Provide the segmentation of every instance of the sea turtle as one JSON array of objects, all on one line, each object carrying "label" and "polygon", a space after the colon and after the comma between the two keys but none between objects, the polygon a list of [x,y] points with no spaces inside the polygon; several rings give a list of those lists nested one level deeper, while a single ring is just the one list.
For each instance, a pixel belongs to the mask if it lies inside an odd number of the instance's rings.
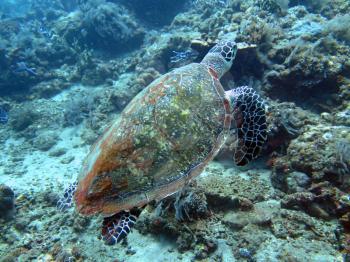
[{"label": "sea turtle", "polygon": [[234,126],[237,130],[236,150],[234,156],[235,164],[241,166],[256,158],[267,136],[264,104],[257,94],[249,87],[241,87],[225,92],[219,80],[230,68],[237,52],[237,44],[233,41],[219,41],[208,53],[200,63],[193,63],[176,69],[160,77],[154,81],[134,98],[123,111],[120,117],[105,131],[94,145],[86,159],[78,179],[78,183],[74,196],[76,208],[82,215],[100,214],[104,216],[102,235],[107,244],[114,244],[126,237],[140,212],[140,208],[153,200],[160,200],[182,189],[189,181],[201,173],[207,164],[216,156]]}]

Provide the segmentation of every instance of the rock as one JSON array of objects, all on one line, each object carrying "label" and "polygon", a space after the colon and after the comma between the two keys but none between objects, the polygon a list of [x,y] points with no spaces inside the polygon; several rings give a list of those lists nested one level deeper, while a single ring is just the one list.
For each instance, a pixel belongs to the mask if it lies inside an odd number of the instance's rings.
[{"label": "rock", "polygon": [[269,261],[274,262],[281,261],[282,256],[284,261],[314,261],[312,262],[320,261],[324,262],[329,261],[335,261],[336,253],[332,247],[331,243],[326,243],[322,241],[314,240],[316,241],[305,241],[305,238],[287,239],[279,239],[272,237],[260,244],[258,251],[255,257],[256,261]]},{"label": "rock", "polygon": [[53,147],[57,142],[59,139],[59,137],[56,132],[52,131],[48,132],[46,132],[41,134],[37,137],[34,139],[33,143],[36,148],[42,151],[46,151]]},{"label": "rock", "polygon": [[237,209],[239,206],[239,202],[238,198],[234,198],[229,196],[224,195],[220,193],[212,192],[206,192],[206,196],[208,201],[209,207],[216,209],[222,210],[233,209]]},{"label": "rock", "polygon": [[[328,220],[331,218],[330,214],[325,210],[327,202],[323,203],[322,206],[318,203],[315,202],[316,198],[319,202],[322,198],[319,196],[317,196],[312,193],[306,192],[301,192],[299,193],[295,193],[284,197],[281,202],[281,206],[284,208],[294,209],[298,210],[302,210],[311,215],[312,216]],[[331,210],[332,207],[327,208]]]},{"label": "rock", "polygon": [[179,236],[178,237],[176,241],[177,246],[179,251],[184,251],[188,250],[193,247],[195,243],[195,239],[193,235],[189,233],[184,233]]},{"label": "rock", "polygon": [[208,253],[207,252],[203,250],[200,250],[195,253],[195,258],[199,260],[202,260],[207,258],[208,257]]},{"label": "rock", "polygon": [[73,226],[73,230],[78,233],[84,232],[89,225],[91,220],[91,218],[80,216],[76,216],[74,219]]},{"label": "rock", "polygon": [[49,191],[45,191],[39,196],[41,197],[43,202],[47,204],[49,206],[55,207],[56,206],[58,201],[60,197],[56,192]]},{"label": "rock", "polygon": [[239,254],[242,258],[251,259],[252,257],[252,255],[250,251],[246,248],[240,248],[238,252]]},{"label": "rock", "polygon": [[93,130],[89,129],[84,129],[81,135],[82,142],[83,140],[84,142],[84,143],[88,145],[92,145],[96,140],[98,136]]},{"label": "rock", "polygon": [[315,195],[311,193],[307,192],[303,192],[299,193],[295,193],[290,195],[286,195],[282,200],[281,203],[281,207],[284,208],[289,208],[293,209],[297,208],[302,209],[303,207],[307,207],[310,203],[312,203],[315,198]]},{"label": "rock", "polygon": [[236,261],[233,253],[231,247],[227,244],[227,240],[222,239],[218,239],[218,247],[216,253],[218,253],[220,255],[221,259],[222,262],[234,262]]},{"label": "rock", "polygon": [[231,212],[225,215],[222,221],[225,225],[229,226],[232,230],[240,230],[247,225],[248,225],[249,221],[247,216],[244,215]]},{"label": "rock", "polygon": [[131,255],[132,255],[136,254],[136,250],[132,249],[134,248],[128,247],[127,251],[126,249],[126,254]]},{"label": "rock", "polygon": [[326,220],[330,220],[331,218],[330,214],[328,214],[328,212],[317,203],[311,203],[307,209],[307,213],[314,217],[321,218]]},{"label": "rock", "polygon": [[209,213],[206,197],[204,193],[197,190],[193,188],[188,188],[183,190],[177,194],[176,200],[174,204],[175,208],[175,215],[177,220],[180,221],[196,219],[208,217]]},{"label": "rock", "polygon": [[67,149],[65,148],[58,148],[56,149],[55,149],[51,151],[50,150],[49,156],[54,157],[58,157],[64,155],[67,151]]},{"label": "rock", "polygon": [[226,170],[222,167],[216,168],[217,163],[213,163],[208,166],[207,171],[211,175],[202,179],[198,180],[198,184],[204,191],[206,195],[209,207],[219,211],[230,209],[234,209],[249,210],[253,203],[264,201],[269,196],[275,194],[268,178],[269,172],[259,174],[255,172],[239,172],[234,169],[228,169]]},{"label": "rock", "polygon": [[291,193],[304,191],[307,186],[310,185],[311,181],[311,179],[304,173],[295,171],[291,173],[290,173],[287,178],[286,181],[288,189],[288,192],[292,192]]},{"label": "rock", "polygon": [[76,158],[73,156],[67,156],[63,158],[60,162],[63,164],[68,164],[74,160]]},{"label": "rock", "polygon": [[252,217],[252,222],[260,226],[268,226],[270,225],[273,218],[279,215],[281,206],[280,202],[275,200],[270,200],[266,201],[260,202],[254,205],[254,213]]},{"label": "rock", "polygon": [[310,179],[305,173],[299,172],[293,172],[290,174],[290,178],[291,177],[296,181],[297,185],[304,188],[309,185],[310,181]]},{"label": "rock", "polygon": [[21,231],[25,231],[25,230],[27,226],[30,222],[31,221],[27,218],[18,218],[20,219],[16,219],[14,226],[17,229],[15,230]]},{"label": "rock", "polygon": [[11,112],[10,124],[13,129],[18,132],[23,130],[25,129],[34,123],[39,116],[39,114],[35,111],[28,105],[29,106],[24,106],[18,109],[13,110],[13,112]]},{"label": "rock", "polygon": [[[348,136],[350,129],[349,127],[339,126],[335,128],[324,123],[325,124],[313,125],[307,125],[305,126],[302,134],[296,139],[292,140],[287,150],[287,156],[292,168],[298,172],[302,172],[310,176],[312,180],[321,180],[325,176],[329,177],[326,179],[336,183],[341,181],[342,174],[347,167],[340,164],[342,156],[342,146],[347,147],[346,145],[350,143],[345,141],[350,141]],[[343,141],[341,145],[337,141]],[[305,181],[305,177],[300,179]],[[347,154],[345,154],[345,160]]]},{"label": "rock", "polygon": [[0,218],[9,219],[13,217],[15,209],[15,195],[11,188],[3,184],[0,184]]}]

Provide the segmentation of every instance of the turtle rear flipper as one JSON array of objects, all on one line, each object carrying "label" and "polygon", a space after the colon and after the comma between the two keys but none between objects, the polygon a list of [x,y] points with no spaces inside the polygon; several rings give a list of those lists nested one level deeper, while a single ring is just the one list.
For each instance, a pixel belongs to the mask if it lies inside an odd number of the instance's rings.
[{"label": "turtle rear flipper", "polygon": [[247,164],[258,156],[261,150],[261,149],[267,138],[267,128],[265,110],[264,102],[260,97],[253,89],[246,86],[243,86],[226,92],[230,99],[233,109],[233,117],[237,131],[237,139],[235,147],[234,158],[236,165],[243,166]]},{"label": "turtle rear flipper", "polygon": [[122,211],[112,216],[104,218],[101,232],[103,241],[108,245],[113,245],[118,243],[124,239],[130,232],[142,210],[139,208],[135,208],[129,211]]}]

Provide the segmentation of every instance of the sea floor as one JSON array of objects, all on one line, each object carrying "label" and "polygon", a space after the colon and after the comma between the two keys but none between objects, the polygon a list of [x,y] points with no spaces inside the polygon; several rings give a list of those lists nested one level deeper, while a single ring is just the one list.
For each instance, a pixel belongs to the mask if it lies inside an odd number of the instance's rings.
[{"label": "sea floor", "polygon": [[[162,228],[156,230],[152,222],[155,212],[150,209],[141,214],[140,223],[129,235],[127,241],[119,245],[107,246],[99,239],[101,217],[84,218],[77,215],[72,208],[61,213],[56,207],[57,200],[62,194],[67,186],[76,179],[84,158],[90,149],[81,139],[81,135],[84,130],[84,123],[73,128],[69,127],[56,130],[46,130],[50,133],[56,132],[59,141],[47,151],[39,150],[27,143],[25,138],[15,136],[11,133],[1,134],[6,140],[1,141],[3,150],[0,155],[0,184],[6,184],[15,192],[16,204],[16,211],[12,219],[8,221],[1,220],[0,253],[0,261],[316,261],[342,261],[342,254],[337,251],[337,242],[334,232],[339,225],[336,220],[324,221],[310,216],[301,211],[281,208],[281,196],[273,187],[270,180],[271,170],[255,167],[238,169],[229,161],[213,161],[196,181],[195,187],[204,194],[211,215],[203,218],[180,222],[170,218],[175,214],[164,215],[165,221],[169,216],[169,222]],[[168,234],[167,227],[172,227],[178,234]],[[210,251],[204,241],[215,243]],[[56,97],[49,102],[60,103],[60,99]]]}]

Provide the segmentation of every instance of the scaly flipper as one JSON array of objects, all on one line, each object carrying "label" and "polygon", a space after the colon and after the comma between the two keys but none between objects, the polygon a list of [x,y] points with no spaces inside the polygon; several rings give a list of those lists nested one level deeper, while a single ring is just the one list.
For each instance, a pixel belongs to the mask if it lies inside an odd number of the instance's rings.
[{"label": "scaly flipper", "polygon": [[56,205],[59,211],[61,211],[61,212],[73,206],[73,197],[77,187],[77,182],[74,182],[71,184],[66,188],[62,197],[60,197]]},{"label": "scaly flipper", "polygon": [[252,160],[256,158],[260,152],[263,145],[267,138],[267,128],[265,110],[264,102],[260,97],[253,89],[246,86],[243,86],[226,92],[227,97],[231,100],[233,118],[235,122],[237,130],[237,143],[235,147],[234,160],[238,166],[244,166]]},{"label": "scaly flipper", "polygon": [[142,210],[139,208],[135,208],[129,211],[122,211],[112,216],[104,218],[102,226],[102,238],[107,245],[113,245],[123,240],[131,230],[135,223]]}]

